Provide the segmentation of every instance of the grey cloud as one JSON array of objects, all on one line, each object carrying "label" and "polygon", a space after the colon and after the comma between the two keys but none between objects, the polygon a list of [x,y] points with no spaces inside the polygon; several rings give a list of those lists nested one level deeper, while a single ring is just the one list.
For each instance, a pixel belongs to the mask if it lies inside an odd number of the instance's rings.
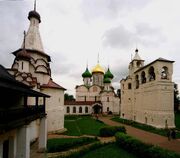
[{"label": "grey cloud", "polygon": [[144,23],[140,23],[142,24],[137,24],[135,27],[135,31],[133,32],[127,29],[122,25],[120,25],[117,27],[112,28],[108,30],[104,33],[103,38],[104,38],[103,45],[108,47],[108,46],[112,48],[130,48],[130,47],[135,45],[135,43],[141,44],[147,47],[154,46],[158,47],[161,43],[166,41],[166,37],[163,34],[160,28],[153,27],[148,24]]},{"label": "grey cloud", "polygon": [[112,28],[108,30],[104,33],[103,40],[104,38],[103,43],[104,46],[109,46],[113,48],[127,48],[131,45],[132,45],[134,40],[133,37],[134,39],[134,34],[128,30],[122,25],[120,25],[120,26]]}]

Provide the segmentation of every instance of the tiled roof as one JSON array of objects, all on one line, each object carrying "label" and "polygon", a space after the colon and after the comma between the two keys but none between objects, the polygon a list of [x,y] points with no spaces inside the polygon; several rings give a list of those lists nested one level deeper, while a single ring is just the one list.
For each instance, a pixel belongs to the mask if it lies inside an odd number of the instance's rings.
[{"label": "tiled roof", "polygon": [[44,84],[40,87],[45,88],[53,88],[67,90],[65,88],[61,86],[56,83],[55,83],[51,78],[47,84]]}]

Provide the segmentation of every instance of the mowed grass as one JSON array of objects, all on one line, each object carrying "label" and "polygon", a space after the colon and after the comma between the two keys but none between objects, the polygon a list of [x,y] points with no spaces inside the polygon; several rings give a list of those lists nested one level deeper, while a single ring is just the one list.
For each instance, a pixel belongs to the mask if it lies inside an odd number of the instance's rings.
[{"label": "mowed grass", "polygon": [[65,129],[66,127],[68,131],[65,134],[73,136],[90,135],[98,136],[99,134],[100,127],[101,128],[106,126],[108,126],[104,124],[104,123],[94,119],[90,116],[78,116],[74,117],[70,116],[70,119],[67,115],[65,118],[65,124],[64,122]]},{"label": "mowed grass", "polygon": [[90,152],[89,152],[83,156],[80,157],[83,158],[137,158],[137,157],[131,154],[120,148],[114,143],[115,144],[110,144],[103,147],[97,149]]}]

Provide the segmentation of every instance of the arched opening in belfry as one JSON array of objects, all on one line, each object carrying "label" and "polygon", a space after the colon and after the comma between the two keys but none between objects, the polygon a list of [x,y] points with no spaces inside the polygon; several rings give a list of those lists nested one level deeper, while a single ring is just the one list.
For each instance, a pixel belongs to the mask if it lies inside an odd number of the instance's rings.
[{"label": "arched opening in belfry", "polygon": [[146,83],[146,75],[144,71],[141,73],[141,81],[142,85],[144,83]]},{"label": "arched opening in belfry", "polygon": [[165,65],[163,68],[162,66],[161,73],[161,79],[168,79],[168,69]]},{"label": "arched opening in belfry", "polygon": [[137,74],[135,78],[136,82],[136,89],[140,88],[139,87],[139,76]]},{"label": "arched opening in belfry", "polygon": [[155,72],[154,71],[154,67],[152,66],[150,67],[148,73],[149,71],[149,81],[152,81],[156,79]]}]

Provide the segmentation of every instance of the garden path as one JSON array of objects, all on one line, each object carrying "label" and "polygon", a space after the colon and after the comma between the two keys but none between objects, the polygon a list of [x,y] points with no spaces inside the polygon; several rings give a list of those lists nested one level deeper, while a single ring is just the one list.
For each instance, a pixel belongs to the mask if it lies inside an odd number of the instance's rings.
[{"label": "garden path", "polygon": [[134,127],[117,122],[111,120],[111,117],[99,117],[99,120],[103,121],[105,124],[113,126],[117,126],[121,125],[125,126],[126,130],[127,130],[127,134],[143,141],[144,142],[149,143],[160,146],[160,147],[174,151],[180,153],[180,139],[177,139],[169,141],[167,137],[166,137],[149,132],[139,129],[138,129]]}]

